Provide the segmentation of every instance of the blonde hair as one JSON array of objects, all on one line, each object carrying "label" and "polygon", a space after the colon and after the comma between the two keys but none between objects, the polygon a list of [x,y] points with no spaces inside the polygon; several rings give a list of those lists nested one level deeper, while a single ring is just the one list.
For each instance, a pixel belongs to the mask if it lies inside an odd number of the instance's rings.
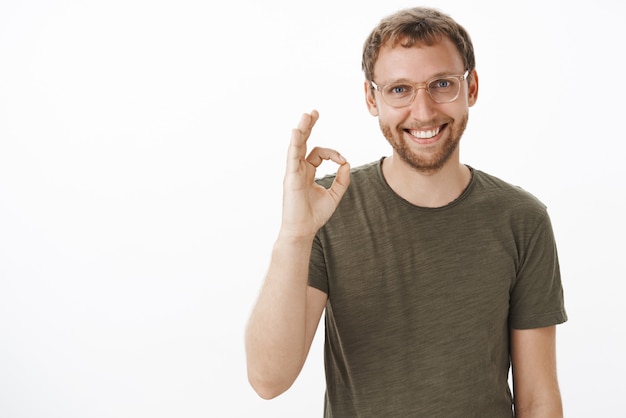
[{"label": "blonde hair", "polygon": [[373,81],[374,75],[374,66],[378,57],[381,47],[388,44],[394,47],[398,45],[407,48],[420,44],[431,46],[440,42],[444,36],[449,38],[456,46],[464,62],[465,70],[471,71],[475,69],[475,58],[473,46],[469,35],[464,28],[449,16],[435,9],[420,7],[401,10],[382,19],[372,31],[366,40],[363,47],[362,66],[366,80]]}]

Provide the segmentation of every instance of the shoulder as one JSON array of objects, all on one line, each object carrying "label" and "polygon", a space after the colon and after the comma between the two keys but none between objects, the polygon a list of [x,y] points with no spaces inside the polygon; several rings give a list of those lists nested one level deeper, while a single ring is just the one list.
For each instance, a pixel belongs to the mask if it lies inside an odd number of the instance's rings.
[{"label": "shoulder", "polygon": [[520,186],[514,185],[498,177],[473,168],[474,176],[474,181],[475,195],[504,209],[532,210],[541,213],[545,213],[547,208],[545,204],[529,191]]},{"label": "shoulder", "polygon": [[539,199],[526,189],[479,170],[474,170],[474,180],[473,189],[468,199],[471,203],[471,212],[481,219],[497,225],[504,230],[513,230],[525,236],[530,236],[542,225],[547,228],[551,228],[547,206]]}]

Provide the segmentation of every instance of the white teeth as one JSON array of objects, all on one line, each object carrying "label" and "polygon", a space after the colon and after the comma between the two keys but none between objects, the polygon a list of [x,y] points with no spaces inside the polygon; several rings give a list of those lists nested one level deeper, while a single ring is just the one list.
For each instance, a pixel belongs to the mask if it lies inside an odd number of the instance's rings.
[{"label": "white teeth", "polygon": [[424,131],[416,130],[410,130],[411,135],[421,139],[426,139],[431,138],[435,136],[440,132],[440,128],[436,128],[436,129]]}]

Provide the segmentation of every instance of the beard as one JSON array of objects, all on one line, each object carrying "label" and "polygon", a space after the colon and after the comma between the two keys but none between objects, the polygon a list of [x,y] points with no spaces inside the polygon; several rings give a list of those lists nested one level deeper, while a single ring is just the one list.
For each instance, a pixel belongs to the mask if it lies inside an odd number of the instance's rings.
[{"label": "beard", "polygon": [[[435,144],[438,148],[431,151],[418,153],[413,151],[408,143],[404,138],[405,130],[398,128],[394,135],[389,125],[385,125],[379,120],[380,129],[398,156],[410,167],[420,172],[427,173],[433,173],[439,171],[451,157],[458,148],[462,134],[465,130],[468,120],[468,111],[458,121],[457,125],[453,127],[448,138],[442,144]],[[454,125],[448,125],[447,128],[449,128]]]}]

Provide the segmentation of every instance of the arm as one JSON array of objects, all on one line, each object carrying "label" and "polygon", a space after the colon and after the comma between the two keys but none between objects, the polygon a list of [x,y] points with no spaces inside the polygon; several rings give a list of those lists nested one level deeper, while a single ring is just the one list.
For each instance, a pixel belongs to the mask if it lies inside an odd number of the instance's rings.
[{"label": "arm", "polygon": [[517,418],[563,418],[562,403],[558,384],[556,368],[556,325],[544,328],[530,329],[511,329],[511,352],[515,410]]},{"label": "arm", "polygon": [[[246,347],[248,378],[252,386],[262,398],[269,399],[279,395],[289,388],[295,380],[303,366],[328,296],[324,293],[308,286],[308,271],[312,243],[316,233],[332,215],[349,184],[349,166],[344,158],[336,151],[323,148],[315,148],[306,156],[306,142],[319,115],[315,112],[303,115],[297,129],[293,131],[288,153],[286,172],[283,185],[283,209],[281,227],[273,249],[269,269],[247,326],[245,343]],[[334,182],[328,190],[315,183],[315,171],[323,160],[331,160],[340,165]]]}]

